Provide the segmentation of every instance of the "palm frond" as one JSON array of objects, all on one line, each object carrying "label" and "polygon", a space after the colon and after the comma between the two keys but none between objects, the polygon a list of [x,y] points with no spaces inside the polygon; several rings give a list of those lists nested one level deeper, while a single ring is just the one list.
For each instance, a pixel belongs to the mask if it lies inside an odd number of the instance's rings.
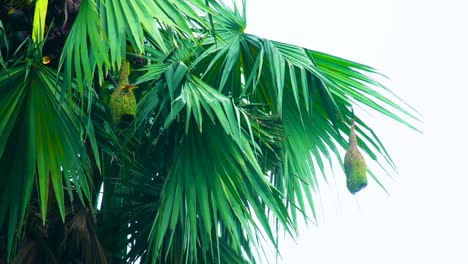
[{"label": "palm frond", "polygon": [[[73,80],[75,76],[78,88],[81,94],[85,94],[84,85],[91,86],[93,83],[94,74],[97,70],[98,78],[102,82],[105,74],[111,68],[111,61],[109,55],[109,45],[106,40],[105,32],[100,20],[96,2],[93,0],[82,1],[79,12],[68,36],[60,59],[60,64],[59,68],[64,67],[64,86],[70,94]],[[124,50],[125,43],[119,43],[122,44],[117,51],[121,54]]]},{"label": "palm frond", "polygon": [[[134,262],[138,260],[145,263],[256,263],[268,242],[278,252],[277,233],[284,228],[290,235],[296,234],[298,215],[309,221],[315,221],[315,194],[319,191],[321,178],[328,182],[327,168],[343,168],[342,158],[347,143],[351,120],[355,120],[355,130],[360,151],[386,173],[397,168],[378,136],[352,108],[360,107],[372,111],[418,131],[419,113],[378,81],[383,76],[371,67],[327,54],[246,33],[245,1],[232,1],[231,5],[215,0],[164,1],[154,0],[82,0],[75,8],[72,20],[67,20],[67,5],[61,9],[44,0],[36,1],[34,16],[30,7],[23,13],[31,28],[20,42],[14,44],[15,53],[10,53],[6,36],[11,36],[15,20],[8,20],[4,28],[0,20],[0,117],[0,231],[0,250],[6,246],[11,261],[15,248],[21,248],[16,261],[61,262],[66,257],[91,262]],[[133,95],[138,103],[134,121],[124,129],[113,125],[109,100],[118,85],[113,79],[124,59],[131,61],[128,85],[139,85]],[[39,62],[43,47],[46,55],[56,48],[61,55],[60,65]],[[60,227],[61,238],[47,238],[51,224]],[[30,239],[27,225],[33,225],[39,239]],[[369,170],[368,174],[385,190],[377,173]],[[48,22],[65,19],[61,29]],[[48,30],[55,38],[44,35]],[[95,208],[96,230],[93,215]]]},{"label": "palm frond", "polygon": [[[201,243],[202,252],[209,252],[214,256],[211,236],[215,234],[219,223],[225,226],[227,234],[232,238],[234,244],[241,244],[241,230],[252,230],[247,233],[248,241],[255,242],[254,230],[265,229],[270,241],[275,242],[273,233],[268,224],[268,217],[264,209],[264,203],[285,226],[289,227],[289,218],[281,202],[282,198],[265,179],[254,153],[255,146],[241,124],[250,121],[232,103],[230,99],[215,90],[194,76],[187,75],[184,82],[180,84],[180,94],[171,105],[171,110],[164,123],[165,128],[182,125],[185,132],[176,148],[176,158],[170,170],[162,193],[161,204],[152,230],[153,261],[162,252],[171,252],[176,255],[185,256],[193,261],[197,259],[196,245]],[[260,219],[260,227],[254,222],[254,218]],[[183,230],[181,234],[174,236],[175,230]],[[170,244],[179,241],[180,246]],[[190,211],[186,208],[197,208]],[[171,93],[171,89],[167,89],[167,93]]]},{"label": "palm frond", "polygon": [[72,190],[76,190],[82,202],[89,198],[91,189],[89,181],[90,171],[90,161],[87,156],[80,132],[81,128],[81,123],[78,109],[59,104],[60,98],[56,83],[57,78],[52,70],[39,64],[29,68],[25,64],[0,73],[0,85],[1,103],[0,114],[4,117],[0,125],[0,164],[5,169],[1,179],[2,196],[0,210],[0,222],[8,221],[9,240],[8,244],[9,252],[13,247],[13,236],[21,226],[33,189],[33,185],[36,184],[43,222],[46,218],[49,195],[49,184],[53,188],[62,220],[65,216],[64,189],[72,198]]},{"label": "palm frond", "polygon": [[[377,71],[371,67],[323,53],[309,50],[307,52],[327,79],[331,80],[331,86],[334,96],[339,97],[346,97],[350,102],[362,104],[391,118],[398,122],[403,124],[417,131],[419,131],[408,119],[413,121],[420,122],[419,113],[387,88],[373,77],[379,75]],[[385,96],[386,92],[389,96]]]},{"label": "palm frond", "polygon": [[34,43],[43,43],[44,36],[45,30],[46,14],[47,10],[48,0],[37,0],[35,4],[34,19],[33,24],[32,35],[32,39]]},{"label": "palm frond", "polygon": [[[275,154],[280,156],[281,164],[269,168],[274,184],[286,197],[286,203],[290,205],[291,215],[295,216],[296,209],[306,213],[304,195],[314,213],[312,193],[317,191],[318,174],[324,175],[326,166],[332,166],[334,160],[341,164],[341,151],[346,148],[346,139],[344,135],[348,134],[353,105],[364,105],[416,130],[412,122],[419,122],[416,110],[410,107],[374,78],[380,74],[371,67],[293,45],[264,39],[238,31],[242,26],[241,20],[233,14],[217,20],[219,24],[217,34],[223,41],[208,40],[204,42],[204,51],[194,63],[193,72],[201,71],[203,80],[234,97],[234,101],[241,103],[244,99],[251,104],[257,104],[272,117],[278,115],[281,121],[276,127],[284,130],[284,138],[280,140],[281,151],[276,150]],[[357,117],[358,121],[358,136],[361,149],[385,171],[385,167],[395,168],[390,156],[376,134]],[[383,187],[378,178],[373,177],[378,184]]]},{"label": "palm frond", "polygon": [[61,245],[61,250],[63,255],[66,258],[70,259],[74,257],[80,259],[85,263],[101,263],[106,264],[107,260],[106,256],[97,236],[95,229],[94,217],[91,210],[83,208],[79,210],[67,224],[64,240]]},{"label": "palm frond", "polygon": [[136,54],[143,54],[145,41],[153,41],[161,51],[167,53],[170,49],[167,44],[164,30],[175,31],[189,38],[193,38],[192,30],[196,28],[208,28],[205,20],[201,19],[197,14],[208,10],[202,2],[195,0],[186,2],[174,1],[162,1],[144,0],[137,3],[133,1],[101,0],[86,0],[81,3],[80,10],[65,44],[62,55],[60,65],[64,64],[65,82],[65,87],[70,87],[72,78],[76,77],[78,85],[82,93],[84,84],[91,86],[96,72],[99,81],[102,82],[109,69],[119,69],[121,58],[125,58],[127,51],[127,40]]}]

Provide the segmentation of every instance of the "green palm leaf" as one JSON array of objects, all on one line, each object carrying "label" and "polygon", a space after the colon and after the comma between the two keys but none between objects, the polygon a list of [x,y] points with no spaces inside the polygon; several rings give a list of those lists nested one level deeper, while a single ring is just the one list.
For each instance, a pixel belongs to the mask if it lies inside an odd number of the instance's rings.
[{"label": "green palm leaf", "polygon": [[[55,10],[51,1],[37,1],[32,28],[32,45],[17,47],[15,53],[0,57],[0,116],[0,229],[8,234],[4,247],[0,233],[0,250],[6,247],[11,256],[19,243],[21,248],[26,245],[21,236],[28,207],[40,212],[43,223],[49,221],[48,214],[64,222],[66,241],[90,237],[98,249],[102,243],[109,262],[194,263],[255,263],[264,252],[264,244],[270,244],[278,251],[278,232],[283,229],[291,235],[296,234],[298,217],[315,222],[315,199],[321,178],[328,182],[327,169],[336,166],[343,171],[342,157],[347,144],[351,120],[355,120],[357,141],[367,163],[375,163],[387,175],[397,167],[377,135],[353,109],[357,107],[386,116],[414,130],[418,130],[419,114],[378,81],[381,75],[371,67],[323,53],[245,33],[245,0],[228,6],[224,1],[83,0],[73,16],[61,29],[45,23],[61,17],[63,10]],[[108,99],[117,86],[112,76],[118,76],[120,62],[125,59],[132,62],[127,84],[139,87],[133,91],[137,102],[136,118],[129,128],[121,129],[112,124]],[[57,48],[61,53],[60,64],[46,66],[39,63],[42,46],[47,50]],[[0,25],[0,52],[8,51],[6,37],[13,26],[8,22]],[[59,47],[45,34],[47,26],[49,31],[66,37]],[[85,208],[72,217],[75,204],[67,202],[73,198]],[[65,252],[78,252],[76,240],[74,245],[64,245]],[[369,175],[385,190],[377,173],[369,170]],[[48,252],[52,259],[65,260],[66,256],[52,256],[55,252]],[[95,258],[103,261],[102,250],[96,250]],[[93,230],[92,207],[98,231]],[[80,228],[80,223],[90,223],[87,228]]]},{"label": "green palm leaf", "polygon": [[137,55],[143,53],[146,40],[153,41],[161,51],[168,53],[169,49],[163,30],[175,31],[186,36],[192,37],[192,29],[198,27],[203,29],[207,27],[207,23],[196,14],[203,12],[209,12],[201,1],[194,0],[186,2],[176,1],[159,1],[147,0],[136,2],[127,0],[123,1],[118,0],[86,0],[81,3],[80,10],[67,39],[61,59],[61,65],[64,65],[66,87],[71,87],[71,78],[76,77],[79,89],[83,92],[83,84],[92,85],[95,72],[101,84],[110,67],[117,69],[120,65],[121,58],[125,58],[127,51],[127,40]]},{"label": "green palm leaf", "polygon": [[59,105],[60,98],[56,83],[56,77],[48,67],[40,65],[35,65],[28,69],[26,64],[0,73],[0,85],[1,103],[0,113],[3,117],[0,127],[0,162],[4,171],[0,180],[1,184],[0,223],[8,222],[9,239],[8,246],[10,252],[13,246],[13,238],[17,228],[21,230],[22,223],[33,189],[33,184],[37,186],[37,198],[40,204],[43,223],[46,219],[49,197],[53,191],[62,219],[65,215],[65,201],[63,184],[65,184],[69,197],[73,199],[72,192],[77,192],[83,203],[90,195],[89,173],[90,161],[87,156],[81,134],[82,126],[78,110],[67,105]]},{"label": "green palm leaf", "polygon": [[[281,222],[288,226],[288,217],[277,192],[273,192],[270,185],[265,181],[257,164],[247,158],[253,156],[246,138],[242,140],[244,148],[240,148],[231,138],[227,136],[222,127],[215,125],[211,122],[206,122],[201,134],[196,126],[190,128],[179,148],[179,154],[168,176],[168,181],[164,189],[160,208],[153,227],[154,261],[159,256],[165,237],[170,241],[183,237],[180,246],[171,243],[164,248],[175,255],[188,256],[191,263],[197,256],[196,249],[186,245],[196,245],[202,241],[202,253],[213,249],[211,235],[216,232],[216,227],[219,223],[226,228],[227,235],[231,237],[233,245],[239,245],[242,239],[238,235],[246,231],[248,239],[251,243],[257,244],[253,231],[258,229],[254,221],[254,215],[261,223],[261,228],[268,227],[268,218],[264,210],[264,203],[276,213]],[[272,231],[268,228],[266,233],[273,244],[275,240]],[[249,205],[249,210],[240,205]],[[236,252],[240,254],[240,247]],[[180,251],[173,249],[178,247]],[[217,255],[213,252],[209,255]],[[216,159],[216,163],[211,162]]]},{"label": "green palm leaf", "polygon": [[46,16],[48,0],[37,0],[35,6],[35,10],[32,34],[32,39],[34,43],[43,43],[44,36],[44,32]]},{"label": "green palm leaf", "polygon": [[[251,140],[253,137],[248,116],[242,109],[235,107],[230,99],[197,78],[189,74],[184,64],[175,64],[167,66],[149,66],[148,73],[164,76],[164,80],[157,81],[163,83],[151,89],[158,87],[159,94],[147,93],[140,109],[145,108],[144,113],[152,113],[151,109],[159,114],[154,117],[164,119],[164,128],[172,130],[176,127],[181,127],[185,131],[174,151],[175,159],[167,174],[167,181],[162,192],[161,203],[152,231],[153,261],[164,251],[169,258],[187,256],[190,262],[197,259],[197,248],[201,247],[202,259],[206,261],[206,253],[211,256],[217,255],[213,248],[212,236],[216,234],[216,228],[218,224],[225,226],[227,234],[232,240],[232,245],[241,244],[244,238],[239,236],[243,230],[251,230],[247,235],[247,241],[256,242],[255,230],[265,230],[271,243],[275,243],[274,235],[268,224],[268,216],[262,208],[266,205],[285,226],[289,226],[289,218],[282,204],[282,197],[265,179],[255,153],[258,149],[257,144]],[[161,102],[170,102],[172,97],[171,111],[162,116],[158,107],[165,107]],[[258,226],[253,219],[258,219],[262,225]],[[239,204],[249,205],[249,211]],[[234,250],[240,255],[240,247]],[[147,75],[143,75],[141,80],[145,80]],[[186,208],[197,208],[190,211]],[[174,98],[175,93],[181,94]]]},{"label": "green palm leaf", "polygon": [[[346,149],[346,139],[342,136],[349,133],[349,121],[352,115],[350,108],[353,104],[365,105],[394,119],[399,122],[417,130],[408,120],[419,121],[415,111],[397,97],[393,97],[403,104],[402,106],[383,94],[394,95],[385,87],[376,81],[373,76],[378,75],[375,70],[367,66],[296,46],[259,38],[255,36],[246,34],[238,30],[243,27],[242,19],[232,15],[216,22],[225,24],[218,27],[218,35],[227,41],[205,41],[205,52],[195,62],[195,69],[205,69],[203,80],[228,92],[236,98],[247,98],[248,102],[265,106],[264,111],[281,117],[281,127],[286,135],[281,146],[281,166],[276,165],[268,168],[273,173],[272,179],[276,187],[286,194],[288,204],[292,203],[290,214],[294,217],[297,207],[302,212],[307,211],[302,194],[306,197],[313,212],[312,192],[317,190],[318,174],[324,175],[326,163],[331,166],[333,157],[341,164],[340,150]],[[385,163],[394,169],[394,164],[377,136],[363,122],[359,122],[363,129],[359,131],[359,142],[364,151],[385,170]],[[245,82],[232,76],[243,75]],[[233,81],[225,86],[228,79]],[[380,186],[379,179],[373,177]]]}]

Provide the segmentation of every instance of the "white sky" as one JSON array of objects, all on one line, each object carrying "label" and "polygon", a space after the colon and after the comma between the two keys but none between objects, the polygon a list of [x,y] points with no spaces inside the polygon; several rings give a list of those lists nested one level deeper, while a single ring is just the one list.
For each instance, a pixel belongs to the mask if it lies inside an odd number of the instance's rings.
[{"label": "white sky", "polygon": [[392,180],[384,175],[382,178],[391,195],[386,194],[373,182],[355,198],[347,192],[343,175],[336,173],[337,184],[323,185],[320,199],[322,206],[319,213],[318,226],[302,227],[297,243],[287,239],[280,244],[284,264],[319,263],[375,264],[438,263],[468,263],[468,158],[466,152],[468,148],[468,81],[468,2],[459,0],[437,1],[402,0],[386,1],[357,0],[353,1],[337,0],[318,1],[292,0],[285,1],[247,0],[247,32],[271,39],[296,44],[370,65],[378,69],[391,79],[384,82],[423,115],[424,124],[419,126],[425,134],[418,134],[388,119],[376,118],[368,119],[386,146],[398,167],[398,173]]}]

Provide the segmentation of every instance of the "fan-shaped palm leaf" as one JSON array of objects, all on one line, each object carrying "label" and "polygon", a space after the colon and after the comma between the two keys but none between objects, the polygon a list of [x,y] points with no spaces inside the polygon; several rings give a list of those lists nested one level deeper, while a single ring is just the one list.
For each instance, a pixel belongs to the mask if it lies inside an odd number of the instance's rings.
[{"label": "fan-shaped palm leaf", "polygon": [[126,0],[122,1],[112,0],[84,0],[81,4],[79,13],[74,23],[62,53],[61,64],[65,64],[65,87],[71,87],[71,77],[76,76],[78,86],[83,92],[83,84],[92,85],[95,72],[97,73],[99,81],[102,82],[110,67],[117,69],[120,65],[121,58],[125,58],[127,50],[127,40],[138,55],[144,51],[144,44],[146,40],[154,41],[162,52],[170,52],[162,31],[166,30],[179,32],[185,36],[192,37],[192,30],[197,27],[206,29],[207,23],[196,14],[209,11],[202,2],[195,0],[185,2],[177,1],[163,1],[145,0],[137,2]]},{"label": "fan-shaped palm leaf", "polygon": [[[4,172],[0,178],[0,228],[8,233],[8,252],[13,248],[21,233],[26,210],[32,197],[38,201],[43,221],[47,220],[50,196],[54,194],[58,209],[56,218],[64,220],[69,210],[64,200],[78,196],[84,208],[77,215],[69,236],[96,240],[99,236],[111,262],[136,261],[166,263],[255,263],[266,242],[277,248],[277,231],[283,228],[292,235],[296,232],[298,214],[309,220],[309,209],[315,217],[314,193],[319,191],[319,177],[329,180],[326,169],[337,164],[342,169],[342,156],[350,129],[350,120],[354,118],[358,145],[364,156],[384,169],[396,167],[385,148],[373,130],[358,116],[354,116],[353,107],[362,107],[379,113],[416,130],[417,112],[377,81],[379,73],[371,67],[326,54],[245,33],[245,0],[240,8],[234,3],[231,8],[222,1],[182,1],[82,0],[77,16],[71,22],[71,30],[61,32],[67,36],[57,71],[64,74],[56,74],[48,67],[39,63],[45,29],[44,18],[48,1],[37,1],[32,32],[34,45],[19,47],[11,58],[0,57],[4,70],[0,74],[0,166]],[[139,85],[134,92],[138,105],[135,119],[129,128],[121,130],[112,124],[107,100],[114,89],[112,74],[117,76],[120,61],[128,58],[139,58],[128,77],[130,85]],[[82,226],[92,220],[90,213],[93,206],[97,209],[97,233]],[[22,246],[35,256],[37,243]],[[101,206],[97,189],[102,186],[104,191]],[[375,182],[383,187],[375,173],[368,171]],[[76,243],[65,249],[78,249]],[[95,259],[103,257],[100,250]]]},{"label": "fan-shaped palm leaf", "polygon": [[1,185],[0,222],[8,221],[9,231],[9,250],[13,245],[13,238],[17,228],[21,229],[21,224],[33,190],[33,185],[36,184],[38,198],[40,202],[43,220],[45,222],[50,192],[48,185],[52,186],[63,220],[64,216],[64,190],[68,191],[70,198],[74,189],[84,203],[84,197],[89,198],[91,185],[89,183],[90,169],[90,162],[86,153],[81,132],[83,129],[78,108],[60,104],[59,90],[56,84],[57,77],[51,70],[40,64],[35,64],[30,67],[25,64],[0,72],[0,114],[3,118],[0,124],[0,163],[4,171],[0,179]]}]

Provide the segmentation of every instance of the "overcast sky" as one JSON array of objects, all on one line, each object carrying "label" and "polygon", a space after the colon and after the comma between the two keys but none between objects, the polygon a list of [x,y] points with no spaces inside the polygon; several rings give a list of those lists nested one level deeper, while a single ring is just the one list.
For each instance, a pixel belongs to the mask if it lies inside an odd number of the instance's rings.
[{"label": "overcast sky", "polygon": [[393,180],[385,175],[381,177],[390,194],[386,194],[373,182],[355,198],[347,192],[343,175],[336,175],[336,184],[322,185],[319,202],[318,226],[302,227],[301,234],[296,243],[288,239],[281,241],[282,263],[287,264],[316,263],[380,264],[433,263],[468,263],[468,144],[468,3],[461,1],[360,0],[356,1],[335,0],[319,1],[291,0],[285,1],[247,0],[247,32],[271,39],[295,44],[350,59],[373,66],[389,77],[384,83],[402,97],[423,115],[424,124],[418,125],[425,134],[419,134],[388,119],[379,118],[377,114],[367,119],[388,149],[398,167],[398,171]]}]

